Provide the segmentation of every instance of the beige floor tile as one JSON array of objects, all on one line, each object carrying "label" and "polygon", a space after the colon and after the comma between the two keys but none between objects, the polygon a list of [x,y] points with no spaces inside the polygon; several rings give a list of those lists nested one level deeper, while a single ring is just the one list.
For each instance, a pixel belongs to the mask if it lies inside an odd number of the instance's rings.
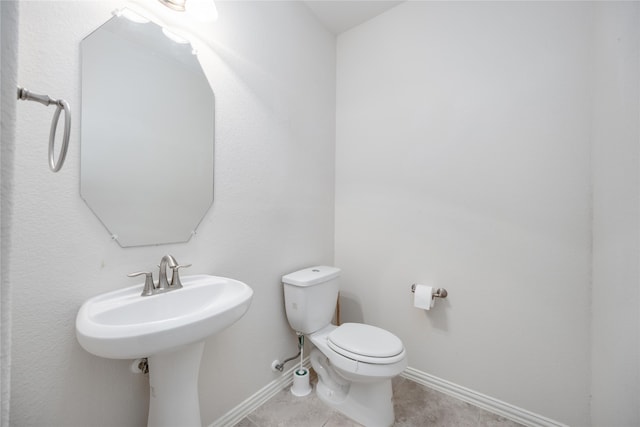
[{"label": "beige floor tile", "polygon": [[[398,377],[393,380],[394,398],[394,407],[396,420],[393,427],[415,427],[419,426],[440,427],[519,427],[519,424],[423,386],[404,378]],[[360,427],[360,425],[327,406],[316,397],[315,390],[307,397],[294,397],[287,388],[280,392],[241,421],[234,427]]]}]

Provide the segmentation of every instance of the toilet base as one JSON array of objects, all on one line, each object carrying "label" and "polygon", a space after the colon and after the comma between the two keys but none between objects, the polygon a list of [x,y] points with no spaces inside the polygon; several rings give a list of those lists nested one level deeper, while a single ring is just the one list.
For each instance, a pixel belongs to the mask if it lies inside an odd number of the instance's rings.
[{"label": "toilet base", "polygon": [[389,427],[395,422],[395,417],[392,396],[392,386],[391,379],[387,379],[379,382],[371,383],[351,383],[346,396],[342,393],[336,393],[319,380],[316,387],[316,394],[324,403],[351,419],[367,427]]}]

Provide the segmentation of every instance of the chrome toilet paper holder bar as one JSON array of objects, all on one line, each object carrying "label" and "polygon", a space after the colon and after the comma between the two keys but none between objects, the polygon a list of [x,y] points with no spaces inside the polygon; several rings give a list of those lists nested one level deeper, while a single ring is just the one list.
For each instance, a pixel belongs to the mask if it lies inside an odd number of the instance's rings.
[{"label": "chrome toilet paper holder bar", "polygon": [[[443,288],[438,288],[432,293],[432,298],[446,298],[448,294],[447,290]],[[416,284],[412,284],[411,287],[411,293],[415,293]]]}]

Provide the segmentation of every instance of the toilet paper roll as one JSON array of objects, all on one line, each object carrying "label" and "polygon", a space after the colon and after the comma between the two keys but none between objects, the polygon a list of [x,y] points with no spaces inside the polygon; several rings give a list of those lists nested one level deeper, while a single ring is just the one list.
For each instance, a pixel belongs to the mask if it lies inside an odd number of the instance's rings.
[{"label": "toilet paper roll", "polygon": [[421,309],[428,310],[434,306],[435,298],[432,297],[433,293],[433,287],[428,285],[416,284],[414,294],[414,306]]}]

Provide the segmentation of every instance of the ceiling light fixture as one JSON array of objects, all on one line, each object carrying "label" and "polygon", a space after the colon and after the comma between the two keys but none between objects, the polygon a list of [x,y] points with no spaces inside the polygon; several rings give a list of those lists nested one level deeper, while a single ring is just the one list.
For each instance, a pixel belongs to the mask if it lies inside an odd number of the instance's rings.
[{"label": "ceiling light fixture", "polygon": [[213,0],[157,0],[167,7],[175,11],[185,12],[196,20],[203,22],[211,22],[216,20],[218,16],[218,12]]},{"label": "ceiling light fixture", "polygon": [[186,10],[186,0],[159,0],[162,4],[173,10],[183,12]]},{"label": "ceiling light fixture", "polygon": [[113,13],[115,16],[127,18],[129,21],[137,23],[149,23],[150,20],[136,12],[133,11],[127,8],[122,8],[124,9],[115,10]]}]

